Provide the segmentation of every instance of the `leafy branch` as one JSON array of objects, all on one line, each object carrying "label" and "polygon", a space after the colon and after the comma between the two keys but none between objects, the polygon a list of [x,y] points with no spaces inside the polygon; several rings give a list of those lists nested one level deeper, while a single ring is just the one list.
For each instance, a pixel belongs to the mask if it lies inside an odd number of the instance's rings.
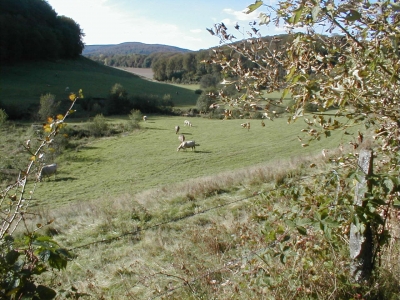
[{"label": "leafy branch", "polygon": [[[29,207],[38,183],[41,166],[40,162],[45,154],[46,148],[51,145],[55,137],[66,124],[65,119],[74,112],[73,108],[77,100],[83,97],[81,89],[78,94],[72,94],[68,97],[72,102],[65,115],[58,115],[54,118],[49,117],[47,123],[43,125],[43,131],[48,134],[43,138],[38,139],[39,143],[36,149],[31,145],[31,140],[26,141],[24,146],[30,156],[26,169],[20,172],[16,181],[5,188],[0,192],[0,213],[1,217],[0,234],[0,295],[5,299],[14,299],[23,297],[25,299],[53,299],[57,294],[52,288],[35,283],[35,276],[40,275],[48,270],[47,265],[58,270],[65,268],[68,261],[72,259],[72,255],[66,250],[62,248],[50,237],[39,235],[38,230],[52,223],[53,219],[44,224],[37,224],[37,228],[31,232],[26,223],[26,216],[30,214]],[[22,241],[15,239],[15,232],[22,221],[25,227],[25,237]],[[28,184],[32,180],[33,184],[28,190]]]}]

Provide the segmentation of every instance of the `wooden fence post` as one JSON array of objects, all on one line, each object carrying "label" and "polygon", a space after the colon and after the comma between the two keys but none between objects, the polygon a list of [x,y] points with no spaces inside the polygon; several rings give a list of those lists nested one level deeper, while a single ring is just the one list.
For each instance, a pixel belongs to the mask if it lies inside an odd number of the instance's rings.
[{"label": "wooden fence post", "polygon": [[[350,238],[349,242],[351,262],[350,269],[353,281],[356,282],[360,282],[369,278],[373,267],[373,235],[370,223],[365,224],[365,230],[361,233],[352,222],[350,230]],[[361,180],[356,186],[354,204],[355,206],[363,206],[363,202],[366,192],[371,190],[367,178],[368,175],[372,175],[373,158],[373,154],[371,150],[360,150],[358,164],[364,174],[363,178]]]}]

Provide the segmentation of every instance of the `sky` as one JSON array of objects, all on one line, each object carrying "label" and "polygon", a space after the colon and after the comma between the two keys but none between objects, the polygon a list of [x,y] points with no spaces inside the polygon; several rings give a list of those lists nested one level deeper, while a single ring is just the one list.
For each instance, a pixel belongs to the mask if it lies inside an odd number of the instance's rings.
[{"label": "sky", "polygon": [[[212,28],[215,23],[223,22],[238,39],[248,38],[245,30],[250,30],[249,22],[256,20],[262,9],[247,15],[243,12],[246,7],[256,2],[253,0],[156,0],[46,0],[57,14],[69,17],[79,24],[85,35],[82,41],[87,45],[96,45],[117,44],[127,42],[140,42],[148,44],[161,44],[174,46],[195,51],[202,49],[206,49],[219,45],[219,39],[208,32],[205,28]],[[263,35],[274,35],[283,32],[270,27],[265,27]],[[241,27],[242,35],[233,28],[237,21]]]}]

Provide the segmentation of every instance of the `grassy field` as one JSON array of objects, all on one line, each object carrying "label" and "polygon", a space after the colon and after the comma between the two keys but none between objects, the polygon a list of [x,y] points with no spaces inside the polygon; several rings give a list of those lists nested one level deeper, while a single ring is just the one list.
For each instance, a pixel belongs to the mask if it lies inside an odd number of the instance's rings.
[{"label": "grassy field", "polygon": [[[317,248],[325,246],[321,236],[291,237],[294,246],[310,237],[312,244],[308,249],[315,254],[308,265],[296,257],[289,259],[285,267],[276,256],[270,265],[264,255],[267,248],[265,220],[268,213],[284,203],[284,179],[309,175],[326,170],[329,163],[321,154],[321,149],[331,149],[331,154],[341,144],[348,145],[358,128],[348,128],[346,133],[340,131],[302,148],[298,138],[306,125],[302,119],[288,126],[286,116],[265,122],[265,127],[261,127],[261,120],[250,119],[220,120],[197,117],[190,118],[193,127],[184,126],[185,117],[148,115],[148,121],[140,123],[141,129],[125,131],[117,135],[99,138],[88,138],[75,148],[65,150],[55,160],[60,167],[56,177],[39,183],[31,203],[34,214],[26,216],[26,225],[36,229],[36,224],[55,220],[42,230],[76,255],[67,268],[45,282],[57,289],[71,287],[91,295],[82,299],[312,299],[341,295],[337,278],[326,271],[326,264],[335,265],[330,270],[347,272],[343,262],[347,254],[346,245],[338,250],[327,244],[325,251],[332,256],[321,258]],[[66,83],[61,78],[67,77],[71,90],[82,88],[86,95],[105,95],[114,82],[121,83],[131,95],[137,92],[179,95],[178,107],[184,107],[195,102],[194,87],[160,84],[148,81],[123,71],[100,67],[85,60],[73,62],[64,62],[64,67],[48,62],[43,66],[32,64],[8,70],[15,82],[2,76],[1,81],[8,88],[1,91],[9,101],[20,103],[29,95],[26,101],[38,101],[39,95],[49,88],[60,97],[64,97]],[[14,124],[7,128],[0,128],[0,154],[2,160],[21,160],[27,152],[21,145],[31,136],[30,124]],[[180,133],[199,144],[194,151],[186,150],[177,151],[179,142],[174,130],[175,125],[180,125]],[[127,116],[113,116],[106,120],[112,127],[126,128]],[[68,126],[73,128],[87,125],[85,120],[69,119]],[[240,127],[242,122],[250,122],[251,130]],[[79,71],[80,61],[86,66]],[[312,170],[309,166],[312,162],[317,165]],[[281,185],[282,189],[277,192],[276,187]]]},{"label": "grassy field", "polygon": [[[288,126],[284,117],[267,122],[265,127],[261,127],[261,120],[249,120],[252,126],[250,131],[239,126],[244,120],[213,120],[202,118],[191,118],[192,127],[184,126],[184,117],[149,116],[149,121],[141,123],[142,129],[117,136],[99,139],[89,143],[77,151],[70,151],[58,158],[59,172],[55,181],[42,182],[36,194],[38,204],[58,205],[72,202],[93,200],[103,196],[116,196],[126,193],[134,194],[144,190],[186,181],[204,176],[208,176],[283,159],[318,153],[324,148],[336,148],[345,138],[339,134],[304,148],[301,147],[297,138],[305,124],[300,121]],[[174,125],[179,125],[187,140],[195,140],[199,145],[195,151],[187,150],[176,151],[179,142],[174,130]],[[44,193],[51,193],[58,196],[47,200]]]},{"label": "grassy field", "polygon": [[[327,162],[321,155],[321,148],[331,149],[348,140],[350,136],[339,133],[305,148],[301,147],[297,137],[304,123],[298,122],[288,126],[284,117],[267,123],[263,128],[258,120],[250,120],[252,126],[249,131],[240,126],[241,120],[213,120],[202,118],[190,118],[193,127],[183,127],[184,117],[149,116],[149,121],[141,123],[143,129],[111,137],[95,140],[79,150],[66,153],[59,158],[60,170],[56,180],[40,182],[34,203],[40,217],[31,224],[44,223],[51,219],[56,221],[47,229],[60,244],[69,249],[77,256],[59,276],[64,287],[70,285],[99,299],[258,299],[262,297],[274,299],[295,299],[297,286],[286,286],[292,282],[290,276],[284,276],[279,285],[266,285],[264,273],[257,272],[267,266],[260,256],[267,247],[261,214],[279,203],[281,196],[276,199],[269,195],[284,178],[301,175],[305,177],[325,170]],[[332,277],[324,278],[323,267],[315,259],[313,271],[320,275],[313,284],[328,294],[335,291]],[[200,144],[195,151],[175,151],[179,143],[173,128],[178,124],[187,139],[193,139]],[[285,267],[277,260],[267,268],[273,278],[283,272],[293,272],[291,262]],[[339,266],[343,253],[336,249],[334,254]],[[302,288],[308,284],[300,278],[298,285]],[[318,166],[315,170],[308,167],[313,162]]]},{"label": "grassy field", "polygon": [[195,95],[193,91],[181,86],[173,86],[144,79],[131,73],[113,68],[104,66],[83,57],[76,60],[51,62],[53,61],[25,63],[9,66],[2,66],[0,69],[0,101],[7,104],[21,105],[26,108],[30,104],[38,104],[41,95],[49,93],[56,95],[56,100],[61,100],[67,98],[69,94],[65,90],[68,86],[71,92],[76,92],[82,88],[86,97],[96,97],[103,98],[107,97],[112,86],[117,83],[121,84],[127,91],[129,96],[146,94],[149,95],[157,95],[162,97],[166,94],[170,94],[174,102],[177,106],[184,105],[195,105],[198,95]]}]

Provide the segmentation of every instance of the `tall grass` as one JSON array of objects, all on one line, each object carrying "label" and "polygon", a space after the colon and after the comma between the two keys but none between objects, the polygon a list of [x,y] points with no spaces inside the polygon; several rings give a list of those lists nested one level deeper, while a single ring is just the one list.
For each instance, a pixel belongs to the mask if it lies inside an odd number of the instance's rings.
[{"label": "tall grass", "polygon": [[[336,280],[335,275],[326,273],[322,262],[316,257],[310,270],[303,270],[303,278],[292,278],[292,268],[297,268],[298,261],[289,259],[286,265],[281,264],[277,258],[268,263],[264,257],[266,249],[270,247],[263,234],[262,212],[275,204],[264,197],[276,189],[287,178],[317,174],[329,168],[329,160],[317,154],[294,159],[283,159],[258,166],[195,179],[137,193],[125,193],[118,196],[104,196],[95,200],[66,205],[61,209],[48,207],[40,213],[43,219],[57,220],[48,231],[55,234],[57,240],[78,255],[70,264],[68,269],[60,274],[62,282],[75,286],[79,291],[90,293],[94,298],[115,299],[229,299],[272,299],[317,297],[316,291],[325,290],[323,295],[335,298],[352,297],[351,290],[346,290],[346,286]],[[346,251],[335,249],[330,263],[343,267]],[[314,169],[307,168],[312,162],[317,165]],[[34,224],[43,220],[32,220]]]}]

